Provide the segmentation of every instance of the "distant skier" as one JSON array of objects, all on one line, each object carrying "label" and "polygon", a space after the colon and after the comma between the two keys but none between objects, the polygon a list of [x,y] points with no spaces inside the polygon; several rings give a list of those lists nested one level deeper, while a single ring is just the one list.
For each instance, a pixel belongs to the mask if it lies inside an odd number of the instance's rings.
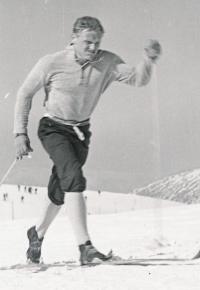
[{"label": "distant skier", "polygon": [[135,67],[128,66],[120,57],[113,53],[99,49],[104,30],[98,19],[90,17],[81,17],[74,24],[71,44],[62,51],[42,57],[29,74],[18,92],[15,110],[15,126],[14,131],[16,135],[15,142],[17,155],[20,159],[32,151],[27,131],[28,119],[33,97],[37,91],[43,87],[46,95],[45,102],[46,113],[40,121],[38,135],[45,149],[50,156],[54,164],[48,187],[49,200],[39,221],[27,233],[30,245],[26,256],[32,262],[39,263],[41,254],[41,248],[44,236],[48,228],[60,210],[63,203],[65,203],[68,215],[71,221],[80,251],[80,261],[82,265],[96,258],[106,260],[110,258],[111,254],[105,255],[101,253],[93,246],[88,232],[86,219],[87,215],[86,206],[83,193],[86,187],[86,180],[83,175],[82,168],[87,158],[91,134],[89,130],[90,126],[90,117],[101,95],[112,82],[116,81],[139,87],[147,84],[150,79],[153,65],[161,53],[161,47],[157,41],[151,40],[145,48],[141,62]]}]

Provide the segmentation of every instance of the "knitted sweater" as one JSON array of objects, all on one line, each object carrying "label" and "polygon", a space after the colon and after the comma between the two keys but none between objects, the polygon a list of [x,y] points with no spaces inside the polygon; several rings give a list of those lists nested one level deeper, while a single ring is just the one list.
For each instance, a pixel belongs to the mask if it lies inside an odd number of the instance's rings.
[{"label": "knitted sweater", "polygon": [[15,116],[14,133],[27,133],[28,118],[31,107],[32,97],[43,87],[46,95],[45,102],[45,106],[47,114],[66,121],[70,124],[78,123],[83,121],[89,119],[101,95],[114,80],[134,86],[142,86],[147,84],[151,76],[153,62],[145,55],[143,57],[141,61],[135,68],[128,65],[117,55],[107,51],[99,50],[97,55],[92,61],[88,62],[81,66],[77,61],[73,46],[71,45],[64,50],[53,54],[49,54],[41,58],[31,71],[19,90],[17,96],[17,100],[15,108]]}]

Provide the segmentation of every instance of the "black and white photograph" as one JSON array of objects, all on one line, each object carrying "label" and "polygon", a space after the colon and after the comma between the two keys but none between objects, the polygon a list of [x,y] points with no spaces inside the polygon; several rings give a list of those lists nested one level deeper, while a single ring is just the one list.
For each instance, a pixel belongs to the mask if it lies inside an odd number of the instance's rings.
[{"label": "black and white photograph", "polygon": [[63,290],[197,290],[200,286],[200,83],[200,0],[0,0],[0,196],[0,289],[11,290]]}]

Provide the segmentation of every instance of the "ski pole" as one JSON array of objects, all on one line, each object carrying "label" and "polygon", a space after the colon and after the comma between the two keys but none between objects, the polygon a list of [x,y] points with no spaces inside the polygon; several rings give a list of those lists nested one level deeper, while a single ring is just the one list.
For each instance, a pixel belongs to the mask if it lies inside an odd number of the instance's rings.
[{"label": "ski pole", "polygon": [[15,159],[14,161],[6,173],[2,179],[0,183],[0,187],[1,186],[3,182],[9,173],[12,169],[16,163],[18,159]]},{"label": "ski pole", "polygon": [[[15,165],[17,161],[18,160],[20,159],[16,158],[6,173],[2,179],[0,183],[0,187],[1,186],[3,182],[12,169]],[[30,155],[26,156],[29,158],[32,158],[32,156]]]}]

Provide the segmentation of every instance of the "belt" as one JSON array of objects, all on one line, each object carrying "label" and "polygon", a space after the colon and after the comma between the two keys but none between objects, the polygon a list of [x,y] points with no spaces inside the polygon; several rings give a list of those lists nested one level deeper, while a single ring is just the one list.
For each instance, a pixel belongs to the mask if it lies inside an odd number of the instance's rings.
[{"label": "belt", "polygon": [[68,126],[72,126],[79,139],[82,141],[85,140],[85,137],[83,133],[78,127],[79,126],[84,126],[89,124],[89,120],[91,119],[89,119],[79,122],[75,122],[71,123],[68,121],[66,121],[57,117],[53,116],[48,113],[47,113],[43,116],[46,117],[51,118],[53,120],[61,124],[68,125]]}]

